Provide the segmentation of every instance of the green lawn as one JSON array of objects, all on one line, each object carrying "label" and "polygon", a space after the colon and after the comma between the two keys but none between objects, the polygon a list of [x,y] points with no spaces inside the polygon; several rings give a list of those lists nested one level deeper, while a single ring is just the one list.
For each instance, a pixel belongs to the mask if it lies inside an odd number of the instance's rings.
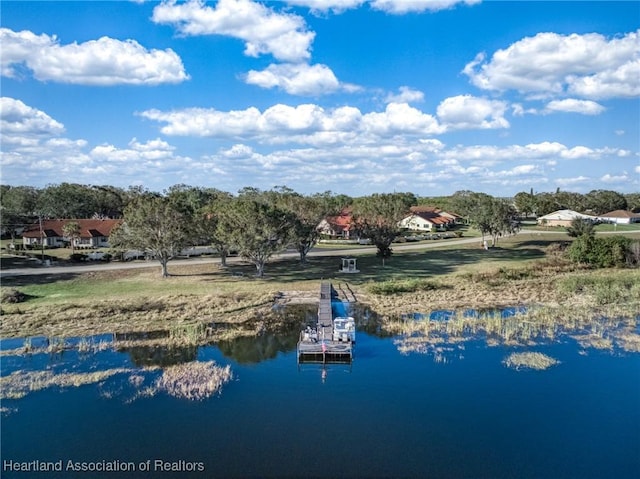
[{"label": "green lawn", "polygon": [[595,226],[595,231],[598,232],[625,231],[631,231],[640,232],[640,226],[639,222],[634,224],[600,224]]}]

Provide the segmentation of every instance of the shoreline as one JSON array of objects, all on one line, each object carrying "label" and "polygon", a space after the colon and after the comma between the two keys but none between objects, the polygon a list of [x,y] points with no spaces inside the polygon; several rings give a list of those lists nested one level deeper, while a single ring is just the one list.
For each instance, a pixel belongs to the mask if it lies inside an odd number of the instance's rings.
[{"label": "shoreline", "polygon": [[[55,305],[28,306],[28,303],[4,304],[0,335],[4,339],[41,336],[50,337],[76,337],[124,333],[165,332],[169,335],[180,336],[180,330],[209,328],[211,333],[207,337],[212,340],[229,337],[229,329],[239,329],[242,335],[256,334],[261,331],[276,329],[287,323],[301,320],[280,315],[275,310],[300,305],[312,305],[317,303],[315,282],[310,281],[305,289],[275,290],[275,286],[284,285],[268,283],[252,288],[252,293],[237,291],[215,295],[183,294],[136,298],[106,298],[91,302],[68,302]],[[481,311],[524,307],[531,311],[542,310],[548,314],[567,315],[587,315],[595,317],[624,317],[633,319],[640,314],[640,296],[633,296],[640,288],[640,270],[617,270],[606,273],[597,270],[564,273],[527,279],[486,279],[500,273],[483,273],[485,279],[481,282],[473,275],[437,278],[427,290],[384,295],[371,293],[368,285],[351,285],[359,304],[374,313],[386,326],[404,315],[416,313],[427,315],[431,312],[441,310],[460,312],[467,310]],[[639,285],[630,289],[625,297],[615,297],[623,293],[598,293],[598,284],[616,284],[611,281]],[[587,286],[578,284],[574,293],[562,289],[563,284],[583,281]],[[613,294],[611,301],[603,302],[599,295]],[[595,283],[591,290],[587,283]],[[524,313],[523,319],[532,313]]]},{"label": "shoreline", "polygon": [[[81,272],[73,275],[23,276],[3,277],[0,334],[3,339],[41,336],[57,338],[81,337],[105,334],[159,333],[178,343],[213,341],[280,330],[287,325],[302,323],[304,315],[294,313],[297,307],[317,303],[320,283],[329,280],[340,290],[350,292],[348,298],[377,318],[381,327],[394,331],[400,318],[417,313],[428,316],[431,311],[442,310],[461,312],[471,309],[481,311],[503,308],[527,308],[527,313],[517,316],[522,321],[540,321],[540,314],[557,325],[575,321],[575,317],[623,317],[635,322],[640,321],[640,269],[587,269],[564,260],[555,240],[526,240],[517,234],[488,251],[475,247],[421,251],[408,250],[396,253],[385,265],[373,255],[358,256],[359,274],[347,275],[336,272],[337,254],[311,258],[305,266],[290,258],[276,258],[268,265],[267,276],[256,279],[252,265],[238,261],[226,268],[207,262],[177,263],[170,266],[170,278],[159,279],[157,265],[145,264],[146,268]],[[5,298],[5,293],[12,289],[17,290],[16,298]]]}]

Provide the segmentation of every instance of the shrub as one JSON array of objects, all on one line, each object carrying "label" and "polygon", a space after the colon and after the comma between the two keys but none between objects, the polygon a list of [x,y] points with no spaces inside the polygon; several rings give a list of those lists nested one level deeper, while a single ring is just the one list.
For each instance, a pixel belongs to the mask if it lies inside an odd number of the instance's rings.
[{"label": "shrub", "polygon": [[629,246],[627,251],[626,258],[627,265],[632,267],[636,267],[640,266],[640,241],[633,241]]},{"label": "shrub", "polygon": [[628,251],[630,251],[631,241],[629,238],[619,236],[615,237],[600,237],[596,238],[587,236],[579,236],[568,249],[568,255],[571,261],[578,263],[585,263],[597,268],[618,267],[624,267],[627,263]]},{"label": "shrub", "polygon": [[592,221],[580,218],[574,218],[571,223],[571,226],[567,228],[567,234],[572,237],[580,237],[585,236],[592,237],[595,235],[594,224]]},{"label": "shrub", "polygon": [[598,304],[612,304],[618,302],[630,301],[640,296],[640,285],[637,280],[637,277],[617,277],[607,276],[603,277],[585,276],[580,275],[567,277],[560,281],[559,286],[560,291],[570,294],[585,294],[593,296]]},{"label": "shrub", "polygon": [[14,288],[6,288],[2,290],[1,297],[1,303],[19,303],[23,302],[28,298],[25,294]]},{"label": "shrub", "polygon": [[409,292],[426,291],[436,290],[441,287],[437,283],[423,279],[413,279],[409,280],[390,280],[370,285],[369,289],[373,294],[390,295]]},{"label": "shrub", "polygon": [[70,261],[75,262],[79,262],[86,261],[88,257],[87,256],[86,254],[80,253],[74,253],[69,256]]}]

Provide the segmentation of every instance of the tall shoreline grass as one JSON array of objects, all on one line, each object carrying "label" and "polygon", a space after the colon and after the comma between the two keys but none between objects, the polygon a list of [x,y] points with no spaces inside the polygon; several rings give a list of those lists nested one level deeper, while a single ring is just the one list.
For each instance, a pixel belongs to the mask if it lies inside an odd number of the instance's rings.
[{"label": "tall shoreline grass", "polygon": [[[545,314],[555,317],[552,322],[570,321],[577,313],[589,317],[633,317],[640,314],[640,270],[623,269],[587,270],[570,264],[553,252],[544,253],[545,246],[530,248],[525,241],[498,251],[478,251],[472,248],[453,251],[411,252],[396,256],[383,269],[374,256],[358,259],[362,274],[345,276],[338,273],[334,257],[313,259],[310,266],[303,268],[290,259],[272,264],[273,276],[262,279],[234,274],[249,266],[234,266],[231,271],[210,265],[196,265],[174,269],[175,275],[165,280],[158,279],[157,269],[84,273],[70,280],[56,280],[52,278],[30,284],[5,286],[25,292],[25,302],[1,304],[0,335],[4,338],[38,336],[65,337],[124,332],[167,331],[177,340],[193,343],[206,339],[214,340],[224,331],[211,325],[243,325],[244,333],[258,330],[284,320],[272,310],[280,297],[306,297],[318,295],[320,281],[347,282],[359,302],[365,304],[394,329],[393,321],[404,314],[425,313],[435,309],[461,310],[525,306],[540,315]],[[213,334],[205,338],[203,331]]]}]

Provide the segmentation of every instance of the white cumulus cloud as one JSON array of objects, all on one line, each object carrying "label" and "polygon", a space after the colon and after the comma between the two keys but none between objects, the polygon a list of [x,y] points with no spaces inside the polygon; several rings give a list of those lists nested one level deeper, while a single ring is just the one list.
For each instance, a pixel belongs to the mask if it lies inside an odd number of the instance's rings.
[{"label": "white cumulus cloud", "polygon": [[253,139],[267,143],[297,142],[315,145],[374,141],[382,137],[431,135],[441,133],[443,129],[434,117],[404,103],[389,103],[383,112],[362,113],[358,108],[347,106],[328,110],[313,104],[303,104],[294,107],[282,104],[275,105],[262,112],[253,107],[243,110],[225,112],[212,109],[194,108],[164,112],[157,110],[148,110],[139,114],[145,118],[167,124],[160,129],[165,135]]},{"label": "white cumulus cloud", "polygon": [[505,102],[501,101],[475,97],[468,95],[460,95],[453,97],[447,98],[440,103],[437,109],[437,116],[444,125],[451,129],[464,129],[477,128],[482,129],[505,128],[509,128],[509,123],[504,117],[507,106]]},{"label": "white cumulus cloud", "polygon": [[640,51],[639,30],[618,37],[608,38],[598,33],[563,35],[549,32],[545,32],[517,41],[505,49],[496,51],[489,59],[484,53],[478,54],[475,59],[466,65],[463,71],[471,80],[473,84],[482,89],[499,91],[514,90],[529,94],[570,94],[590,99],[619,98],[632,98],[640,95]]},{"label": "white cumulus cloud", "polygon": [[309,8],[312,13],[322,13],[330,11],[334,13],[341,13],[347,10],[357,8],[363,5],[368,0],[286,0],[286,3],[293,6],[299,6]]},{"label": "white cumulus cloud", "polygon": [[404,14],[413,12],[417,13],[429,11],[437,11],[452,8],[458,4],[464,4],[471,5],[479,3],[482,0],[370,0],[371,8],[393,14]]},{"label": "white cumulus cloud", "polygon": [[617,175],[605,174],[599,179],[604,183],[620,183],[629,181],[630,178],[625,174],[621,175]]},{"label": "white cumulus cloud", "polygon": [[391,14],[399,15],[413,13],[432,12],[452,8],[461,3],[469,5],[480,3],[482,0],[285,0],[290,5],[305,7],[309,8],[312,13],[323,13],[331,11],[333,13],[338,14],[350,9],[359,8],[368,2],[372,9],[382,11]]},{"label": "white cumulus cloud", "polygon": [[15,32],[6,28],[0,28],[0,42],[2,46],[1,71],[4,77],[19,77],[20,66],[26,66],[37,80],[75,84],[104,86],[125,84],[134,85],[156,85],[166,83],[179,83],[189,78],[185,71],[180,57],[171,49],[161,50],[154,49],[148,50],[134,40],[122,41],[106,37],[81,43],[61,45],[56,37],[45,34],[37,35],[29,31]]},{"label": "white cumulus cloud", "polygon": [[555,100],[549,102],[546,106],[546,112],[564,112],[577,113],[585,115],[597,115],[605,111],[605,107],[596,102],[589,100],[567,99]]},{"label": "white cumulus cloud", "polygon": [[353,85],[340,83],[330,68],[322,64],[311,65],[303,63],[297,64],[285,63],[281,64],[271,64],[265,70],[259,71],[251,70],[246,76],[246,82],[265,88],[278,88],[292,95],[314,96],[332,93],[338,90],[354,91],[358,88]]},{"label": "white cumulus cloud", "polygon": [[4,143],[10,136],[18,135],[24,137],[59,135],[64,132],[64,126],[42,111],[27,105],[21,101],[8,97],[0,97],[0,129],[2,133]]},{"label": "white cumulus cloud", "polygon": [[155,23],[172,25],[184,35],[223,35],[239,39],[245,42],[245,55],[255,57],[264,54],[270,54],[280,61],[297,63],[308,60],[310,56],[310,48],[315,36],[314,32],[309,31],[303,18],[294,14],[276,12],[265,4],[246,0],[220,0],[212,7],[199,0],[190,0],[181,4],[173,0],[166,0],[154,8],[152,19]]},{"label": "white cumulus cloud", "polygon": [[386,103],[407,103],[424,102],[424,92],[411,88],[407,86],[400,86],[398,94],[388,94],[385,100]]}]

